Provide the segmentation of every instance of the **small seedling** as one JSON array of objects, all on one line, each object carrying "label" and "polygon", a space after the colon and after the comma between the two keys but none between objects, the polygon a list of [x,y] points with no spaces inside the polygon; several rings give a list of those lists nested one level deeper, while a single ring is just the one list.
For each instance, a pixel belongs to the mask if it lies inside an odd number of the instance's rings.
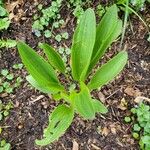
[{"label": "small seedling", "polygon": [[7,74],[9,73],[7,69],[3,69],[1,72],[1,75],[5,76],[9,75]]},{"label": "small seedling", "polygon": [[135,132],[132,133],[132,134],[135,139],[139,139],[139,134]]},{"label": "small seedling", "polygon": [[96,11],[99,16],[102,17],[106,10],[105,9],[100,3],[96,8]]},{"label": "small seedling", "polygon": [[6,47],[7,48],[11,48],[16,46],[17,42],[14,40],[6,39],[8,40],[0,40],[0,48]]},{"label": "small seedling", "polygon": [[5,77],[9,80],[13,80],[14,76],[13,74],[9,74]]},{"label": "small seedling", "polygon": [[62,33],[62,38],[67,39],[69,38],[69,34],[67,32],[63,32],[65,33]]},{"label": "small seedling", "polygon": [[51,5],[45,9],[43,7],[40,3],[38,6],[38,10],[41,12],[41,16],[38,16],[36,13],[34,16],[34,20],[35,20],[32,26],[32,30],[35,34],[35,35],[39,37],[40,35],[41,37],[41,33],[44,31],[44,35],[45,37],[49,38],[50,36],[50,32],[46,30],[45,32],[45,28],[49,26],[49,24],[53,24],[52,26],[55,28],[59,28],[59,23],[60,25],[59,21],[60,17],[59,13],[62,1],[63,0],[58,0],[56,1],[52,1]]},{"label": "small seedling", "polygon": [[23,68],[23,64],[21,63],[17,64],[15,64],[14,63],[13,68],[17,70],[21,70]]},{"label": "small seedling", "polygon": [[44,34],[46,38],[50,38],[52,35],[52,34],[50,30],[46,30],[45,29]]},{"label": "small seedling", "polygon": [[149,106],[144,104],[145,103],[140,103],[138,107],[136,108],[132,108],[131,111],[133,115],[132,117],[134,117],[134,121],[135,121],[133,125],[133,134],[132,132],[133,137],[137,140],[139,140],[139,143],[141,150],[149,150],[150,148],[150,108]]},{"label": "small seedling", "polygon": [[130,117],[126,117],[124,119],[126,123],[127,121],[127,123],[131,122],[131,118]]},{"label": "small seedling", "polygon": [[55,36],[55,40],[58,42],[60,42],[62,40],[62,36],[59,34]]},{"label": "small seedling", "polygon": [[[23,81],[21,77],[16,77],[15,78],[13,73],[9,73],[8,69],[3,69],[1,70],[0,83],[0,93],[1,93],[5,92],[11,94],[9,93],[13,93],[14,89],[15,88],[19,87],[22,81]],[[19,70],[22,69],[23,65],[24,64],[19,63],[21,64],[14,64],[13,67],[15,70]]]},{"label": "small seedling", "polygon": [[10,143],[6,143],[6,139],[5,141],[4,139],[0,141],[0,150],[10,150],[11,148],[11,147]]}]

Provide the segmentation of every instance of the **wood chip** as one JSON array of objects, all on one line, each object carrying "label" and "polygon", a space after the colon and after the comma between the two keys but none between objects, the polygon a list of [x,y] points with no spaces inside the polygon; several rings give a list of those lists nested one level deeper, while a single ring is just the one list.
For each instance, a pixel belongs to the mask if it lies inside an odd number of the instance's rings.
[{"label": "wood chip", "polygon": [[73,146],[72,150],[79,150],[79,145],[74,139],[73,141]]},{"label": "wood chip", "polygon": [[105,102],[105,97],[103,93],[102,92],[98,92],[98,96],[101,102],[102,101],[104,104]]},{"label": "wood chip", "polygon": [[39,96],[35,99],[31,98],[32,101],[30,102],[32,103],[36,102],[44,98],[44,95],[41,95]]},{"label": "wood chip", "polygon": [[134,100],[134,102],[139,103],[143,101],[145,101],[150,102],[150,99],[145,97],[139,96],[140,97],[136,97]]},{"label": "wood chip", "polygon": [[107,136],[110,132],[110,130],[106,127],[105,126],[102,130],[102,135]]},{"label": "wood chip", "polygon": [[101,148],[93,144],[90,145],[95,149],[93,150],[101,150]]},{"label": "wood chip", "polygon": [[137,96],[141,96],[142,93],[141,93],[139,89],[134,89],[131,87],[127,87],[124,91],[127,95],[137,97]]}]

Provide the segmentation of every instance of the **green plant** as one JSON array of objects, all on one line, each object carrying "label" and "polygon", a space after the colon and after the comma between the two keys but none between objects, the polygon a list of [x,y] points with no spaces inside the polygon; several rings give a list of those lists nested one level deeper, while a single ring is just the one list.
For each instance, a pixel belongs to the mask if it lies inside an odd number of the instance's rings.
[{"label": "green plant", "polygon": [[106,10],[105,6],[104,8],[100,3],[96,8],[96,12],[98,16],[102,17]]},{"label": "green plant", "polygon": [[150,148],[150,109],[149,105],[143,104],[145,103],[140,103],[138,107],[136,108],[132,108],[131,111],[133,115],[132,117],[134,118],[133,131],[132,136],[133,134],[133,137],[137,140],[139,140],[140,149],[143,150],[149,150]]},{"label": "green plant", "polygon": [[[143,23],[149,32],[149,28],[146,23],[138,13],[138,11],[137,7],[135,7],[139,5],[133,5],[133,3],[137,4],[141,3],[143,6],[145,2],[145,0],[117,0],[118,9],[119,7],[121,11],[122,10],[125,11],[125,16],[129,16],[128,15],[132,13],[136,15]],[[149,0],[147,1],[150,2]],[[128,17],[124,17],[126,18]]]},{"label": "green plant", "polygon": [[[0,122],[2,122],[10,113],[10,111],[13,107],[13,103],[11,101],[6,104],[2,103],[1,99],[0,102]],[[0,136],[3,130],[3,128],[4,128],[6,127],[1,127],[0,125]],[[3,147],[1,143],[0,145],[0,150],[1,148],[2,147]]]},{"label": "green plant", "polygon": [[[0,73],[0,93],[6,92],[7,93],[11,93],[13,92],[15,88],[19,87],[22,81],[23,81],[21,77],[19,77],[15,78],[13,73],[11,73],[6,69],[2,69]],[[13,67],[15,70],[22,69],[23,65],[24,64],[14,64]]]},{"label": "green plant", "polygon": [[131,118],[126,116],[126,117],[124,118],[125,122],[129,123],[127,122],[131,122]]},{"label": "green plant", "polygon": [[32,26],[32,29],[36,36],[41,36],[43,30],[44,32],[45,37],[47,37],[47,38],[51,36],[52,31],[47,30],[47,28],[45,31],[45,28],[49,26],[50,23],[54,25],[51,26],[57,28],[61,25],[62,25],[62,19],[60,19],[60,17],[59,13],[62,1],[63,0],[54,0],[56,1],[52,1],[51,6],[48,7],[44,9],[42,5],[40,4],[39,3],[38,8],[41,13],[42,14],[38,16],[37,13],[34,17],[34,22]]},{"label": "green plant", "polygon": [[84,13],[84,11],[83,7],[89,2],[91,1],[88,0],[70,0],[68,3],[68,5],[69,7],[74,6],[72,7],[73,11],[73,15],[77,18],[77,22],[78,24],[80,19]]},{"label": "green plant", "polygon": [[[7,11],[4,7],[3,1],[1,1],[0,4],[0,30],[6,29],[5,30],[9,27],[10,24],[9,15]],[[6,39],[8,40],[1,40],[0,38],[0,48],[6,47],[9,48],[17,46],[16,45],[16,41],[14,40]]]},{"label": "green plant", "polygon": [[145,6],[145,3],[148,2],[150,3],[150,0],[130,0],[131,5],[134,7],[135,7],[136,10],[143,10]]},{"label": "green plant", "polygon": [[[40,56],[31,48],[23,42],[18,42],[17,46],[22,60],[26,68],[30,74],[27,78],[28,82],[32,85],[37,89],[41,91],[52,95],[53,99],[58,100],[63,99],[66,103],[58,106],[54,110],[49,117],[49,123],[48,127],[44,131],[44,138],[41,140],[36,140],[36,144],[43,146],[51,143],[59,138],[65,131],[70,125],[73,119],[75,112],[79,114],[86,119],[94,119],[96,113],[106,113],[107,109],[102,103],[91,96],[90,93],[93,90],[103,86],[113,79],[123,68],[127,61],[127,51],[121,51],[114,57],[105,64],[98,68],[96,72],[90,80],[87,77],[99,60],[104,54],[106,50],[111,44],[119,35],[122,29],[122,22],[118,18],[117,9],[116,5],[112,5],[114,6],[110,7],[96,28],[96,21],[94,11],[91,9],[86,10],[81,19],[76,29],[73,37],[73,41],[71,51],[71,62],[72,78],[69,73],[66,73],[66,66],[61,57],[52,47],[47,44],[40,44],[40,48],[42,48],[47,56],[48,63],[44,58]],[[68,83],[64,87],[59,81],[56,75],[54,68],[59,72],[63,74],[68,79]]]},{"label": "green plant", "polygon": [[12,102],[6,103],[8,104],[3,104],[1,100],[0,101],[0,120],[1,122],[4,118],[5,117],[9,115],[10,109],[14,108],[13,107],[13,106]]},{"label": "green plant", "polygon": [[[135,7],[134,8],[136,11],[143,10],[145,6],[146,1],[148,3],[150,3],[150,0],[128,0],[131,7]],[[118,3],[123,4],[124,3],[125,4],[127,0],[117,0]]]},{"label": "green plant", "polygon": [[6,40],[0,40],[0,48],[6,47],[9,48],[15,47],[17,43],[15,40],[8,39]]},{"label": "green plant", "polygon": [[11,148],[11,147],[10,143],[6,143],[6,141],[4,139],[0,141],[0,150],[10,150]]},{"label": "green plant", "polygon": [[3,1],[1,1],[0,4],[0,30],[5,29],[7,29],[9,27],[10,21],[8,17],[8,13],[6,9],[4,7]]}]

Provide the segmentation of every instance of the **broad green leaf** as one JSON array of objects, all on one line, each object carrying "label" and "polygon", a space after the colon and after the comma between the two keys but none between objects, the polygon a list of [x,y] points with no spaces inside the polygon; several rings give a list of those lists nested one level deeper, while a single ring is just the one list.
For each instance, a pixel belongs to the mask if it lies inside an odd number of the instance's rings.
[{"label": "broad green leaf", "polygon": [[74,34],[72,47],[71,58],[72,74],[74,79],[78,81],[84,81],[87,70],[90,63],[91,58],[94,45],[95,41],[96,33],[96,23],[94,11],[91,9],[87,9],[84,14],[81,18],[80,22],[76,29]]},{"label": "broad green leaf", "polygon": [[97,89],[95,88],[101,87],[106,84],[110,81],[116,76],[117,76],[124,67],[127,62],[127,57],[128,59],[127,53],[126,51],[122,51],[119,53],[105,64],[101,67],[98,70],[92,78],[89,84],[88,83],[88,87],[92,90],[93,89]]},{"label": "broad green leaf", "polygon": [[104,114],[108,112],[108,109],[103,105],[105,104],[102,104],[99,100],[93,99],[92,98],[92,102],[94,107],[95,113],[100,113]]},{"label": "broad green leaf", "polygon": [[41,85],[30,75],[29,74],[26,78],[26,79],[33,87],[42,92],[45,93],[51,94],[53,92],[50,91],[50,87],[46,87]]},{"label": "broad green leaf", "polygon": [[29,46],[22,42],[18,42],[17,46],[19,51],[19,53],[24,64],[29,72],[36,81],[41,85],[47,87],[45,88],[50,87],[51,89],[55,89],[55,92],[63,90],[63,88],[60,84],[53,69],[50,64],[49,64],[39,55],[31,48]]},{"label": "broad green leaf", "polygon": [[43,49],[48,59],[48,60],[53,67],[57,69],[64,74],[65,74],[65,65],[62,59],[61,60],[61,56],[50,46],[47,44],[41,43],[40,42],[39,47]]},{"label": "broad green leaf", "polygon": [[95,113],[93,105],[90,94],[89,90],[84,83],[81,82],[81,89],[80,93],[76,94],[73,94],[75,95],[71,98],[73,98],[73,102],[76,110],[83,118],[88,119],[93,119],[95,117]]},{"label": "broad green leaf", "polygon": [[90,66],[89,66],[87,74],[89,74],[92,69],[94,66],[100,59],[104,54],[107,49],[116,38],[118,37],[122,30],[122,21],[118,19],[117,11],[117,7],[118,6],[114,5],[110,7],[106,13],[97,27],[96,35],[96,39],[92,55]]},{"label": "broad green leaf", "polygon": [[72,108],[70,108],[67,106],[63,104],[64,105],[61,105],[56,108],[55,109],[49,117],[49,123],[48,127],[44,130],[44,138],[41,140],[36,140],[36,144],[42,146],[48,145],[49,144],[53,142],[59,138],[66,130],[70,125],[72,121],[74,116],[74,112]]}]

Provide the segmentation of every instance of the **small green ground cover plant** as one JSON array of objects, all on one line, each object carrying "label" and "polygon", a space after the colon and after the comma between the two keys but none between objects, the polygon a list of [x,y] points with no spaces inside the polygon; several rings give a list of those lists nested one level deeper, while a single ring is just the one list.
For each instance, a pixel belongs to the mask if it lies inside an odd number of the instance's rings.
[{"label": "small green ground cover plant", "polygon": [[0,150],[10,150],[11,148],[11,147],[10,143],[7,143],[6,140],[2,139],[4,140],[0,140]]},{"label": "small green ground cover plant", "polygon": [[150,150],[150,106],[145,104],[142,101],[137,108],[133,108],[131,109],[132,115],[133,116],[125,117],[125,121],[128,122],[134,121],[132,122],[134,122],[133,126],[133,130],[132,134],[135,139],[138,140],[139,140],[140,149],[143,150]]},{"label": "small green ground cover plant", "polygon": [[[58,28],[62,25],[64,24],[64,20],[62,20],[60,15],[59,13],[62,2],[62,0],[54,0],[56,1],[52,1],[51,5],[48,7],[44,9],[42,4],[39,4],[38,6],[38,10],[41,11],[42,14],[41,15],[35,14],[33,20],[34,18],[34,22],[32,26],[32,29],[36,36],[38,36],[38,37],[42,35],[42,32],[44,32],[45,37],[49,38],[50,37],[52,36],[52,32],[53,28]],[[51,28],[51,30],[47,29],[44,29],[50,25],[48,24],[53,24]]]},{"label": "small green ground cover plant", "polygon": [[[100,101],[96,99],[91,96],[90,92],[105,85],[118,75],[125,65],[127,61],[128,56],[126,51],[122,51],[120,52],[106,63],[97,69],[95,67],[95,73],[91,75],[91,73],[95,66],[111,44],[120,34],[122,30],[122,21],[118,17],[118,9],[116,5],[114,5],[109,8],[99,24],[98,24],[96,28],[96,20],[94,12],[91,8],[87,9],[82,16],[73,36],[73,40],[71,50],[71,60],[70,64],[71,68],[71,74],[66,73],[66,66],[58,52],[48,44],[42,43],[39,45],[44,51],[47,57],[48,61],[39,55],[30,47],[24,43],[20,41],[17,45],[21,58],[24,64],[30,75],[26,77],[29,83],[37,89],[45,93],[51,94],[53,98],[58,101],[63,99],[65,103],[58,105],[50,115],[49,118],[49,124],[44,131],[43,140],[36,140],[36,144],[42,146],[48,145],[58,139],[66,130],[70,125],[74,117],[74,113],[78,114],[85,119],[94,119],[96,113],[100,113],[105,114],[108,110]],[[67,85],[62,85],[57,76],[61,73],[65,76],[68,81]],[[89,75],[92,76],[90,79]]]},{"label": "small green ground cover plant", "polygon": [[4,4],[2,0],[0,0],[0,30],[5,29],[7,29],[9,27],[10,23],[10,21],[8,15],[9,15],[7,11],[4,7]]},{"label": "small green ground cover plant", "polygon": [[[10,113],[10,111],[13,107],[13,103],[11,101],[6,104],[4,104],[0,99],[0,124],[4,119],[5,121],[5,119]],[[10,150],[11,145],[8,143],[6,143],[6,140],[2,139],[0,139],[0,150]],[[5,126],[0,126],[0,136],[2,134],[3,128],[8,128]]]},{"label": "small green ground cover plant", "polygon": [[[43,33],[46,38],[54,37],[55,40],[59,42],[63,39],[68,39],[68,37],[67,32],[58,34],[55,35],[53,31],[55,29],[61,28],[65,23],[64,18],[63,20],[60,14],[60,11],[63,6],[62,4],[62,0],[56,0],[51,2],[51,5],[46,8],[44,8],[42,4],[39,4],[37,7],[40,13],[36,13],[33,17],[34,21],[32,26],[32,30],[35,35],[39,37],[40,37]],[[84,11],[82,7],[90,1],[86,0],[69,0],[71,1],[67,1],[65,5],[66,5],[73,10],[73,15],[78,19],[78,23],[80,18],[83,15]]]},{"label": "small green ground cover plant", "polygon": [[[14,89],[19,87],[21,83],[23,80],[22,78],[18,76],[18,77],[15,78],[14,75],[14,73],[10,73],[8,69],[2,69],[0,73],[0,94],[5,92],[9,94],[12,93],[13,93]],[[16,70],[22,69],[23,65],[24,64],[19,63],[21,64],[15,64],[13,65],[13,69]]]},{"label": "small green ground cover plant", "polygon": [[[7,11],[4,7],[4,4],[2,0],[0,0],[0,31],[3,30],[7,30],[10,24],[9,15]],[[15,40],[8,39],[6,40],[0,39],[0,48],[7,47],[8,48],[15,47],[17,43],[16,42]]]},{"label": "small green ground cover plant", "polygon": [[[4,105],[0,99],[0,122],[4,120],[6,116],[7,117],[10,113],[10,111],[13,107],[13,105],[11,101],[9,103],[5,104]],[[0,127],[0,135],[2,132],[2,127]]]}]

